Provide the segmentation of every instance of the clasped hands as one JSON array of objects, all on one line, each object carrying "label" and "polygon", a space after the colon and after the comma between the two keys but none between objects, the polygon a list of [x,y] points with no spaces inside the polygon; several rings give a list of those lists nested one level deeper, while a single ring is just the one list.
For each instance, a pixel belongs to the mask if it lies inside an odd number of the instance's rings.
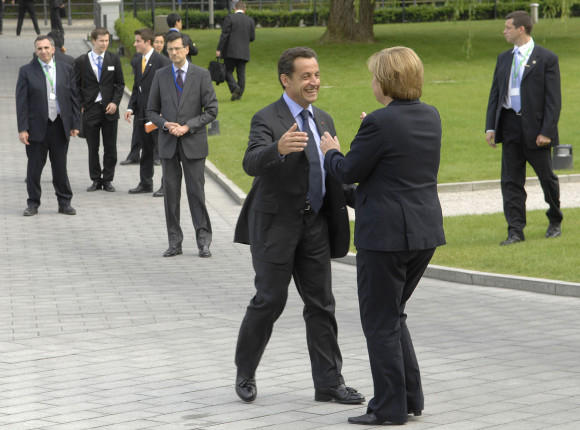
[{"label": "clasped hands", "polygon": [[[290,153],[304,151],[304,149],[307,145],[308,137],[307,133],[299,130],[297,125],[295,122],[288,131],[282,135],[278,142],[278,151],[280,155],[284,156]],[[327,131],[321,136],[320,147],[323,153],[333,148],[340,150],[340,146],[336,137],[333,138]]]},{"label": "clasped hands", "polygon": [[183,125],[179,125],[178,123],[168,121],[164,124],[165,128],[169,131],[169,133],[177,137],[180,137],[189,132],[190,128],[187,124]]}]

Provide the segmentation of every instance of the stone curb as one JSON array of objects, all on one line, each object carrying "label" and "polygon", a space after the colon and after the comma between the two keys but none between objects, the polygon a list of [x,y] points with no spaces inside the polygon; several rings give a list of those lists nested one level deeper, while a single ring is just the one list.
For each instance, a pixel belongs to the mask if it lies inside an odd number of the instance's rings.
[{"label": "stone curb", "polygon": [[[463,182],[453,183],[438,184],[438,192],[442,193],[447,192],[459,192],[478,191],[494,189],[499,189],[501,186],[500,180],[488,180],[486,181]],[[580,174],[572,174],[568,175],[558,175],[560,183],[576,182],[580,182]],[[526,185],[539,185],[539,179],[536,177],[526,177]]]}]

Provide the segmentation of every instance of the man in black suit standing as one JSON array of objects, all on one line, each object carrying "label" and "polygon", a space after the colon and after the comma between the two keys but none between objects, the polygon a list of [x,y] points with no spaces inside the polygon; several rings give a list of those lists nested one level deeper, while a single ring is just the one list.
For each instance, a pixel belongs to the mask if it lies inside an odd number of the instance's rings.
[{"label": "man in black suit standing", "polygon": [[278,75],[284,91],[281,98],[255,114],[252,120],[248,145],[243,161],[244,171],[255,179],[242,208],[235,232],[235,242],[250,244],[255,274],[256,294],[249,303],[239,334],[235,357],[237,372],[235,387],[237,395],[244,401],[251,402],[257,397],[255,373],[271,335],[273,326],[285,307],[289,284],[292,278],[304,303],[304,316],[314,384],[316,401],[335,401],[346,404],[360,404],[366,399],[354,389],[346,387],[341,373],[342,359],[337,340],[337,325],[335,317],[335,302],[331,286],[331,258],[344,256],[348,252],[350,236],[345,190],[342,184],[326,174],[322,167],[323,158],[317,144],[325,131],[336,135],[332,117],[314,106],[320,86],[319,71],[316,53],[308,47],[286,49],[278,61]]},{"label": "man in black suit standing", "polygon": [[16,91],[16,103],[19,139],[25,145],[28,159],[27,176],[27,184],[28,198],[24,216],[35,216],[41,203],[41,174],[49,154],[51,162],[54,186],[59,208],[57,212],[68,215],[75,215],[77,211],[71,206],[72,192],[67,172],[67,155],[70,136],[77,136],[80,125],[79,104],[77,89],[74,83],[74,69],[64,62],[57,64],[54,60],[55,43],[46,36],[38,36],[35,41],[35,52],[37,57],[28,64],[20,68]]},{"label": "man in black suit standing", "polygon": [[[176,13],[172,13],[167,16],[166,21],[170,29],[169,30],[165,37],[166,40],[171,33],[176,32],[180,32],[183,27],[182,19],[180,15]],[[187,61],[192,62],[191,57],[198,55],[198,49],[193,41],[188,36],[187,42],[189,51],[186,57]],[[166,44],[162,52],[164,56],[170,57],[167,51],[167,46]]]},{"label": "man in black suit standing", "polygon": [[36,15],[34,8],[34,0],[19,0],[18,18],[16,31],[16,35],[20,36],[24,19],[25,13],[28,12],[33,24],[35,30],[37,35],[40,35],[40,31],[37,20]]},{"label": "man in black suit standing", "polygon": [[[246,7],[245,2],[239,1],[235,5],[235,13],[227,15],[222,26],[222,31],[216,52],[216,57],[223,56],[226,69],[226,80],[230,91],[232,95],[231,101],[240,100],[245,88],[245,70],[246,64],[250,59],[250,42],[255,41],[255,24],[253,19],[245,15]],[[233,75],[234,68],[237,73],[237,83]]]},{"label": "man in black suit standing", "polygon": [[557,128],[561,107],[560,76],[558,58],[554,53],[535,44],[531,36],[533,24],[530,15],[524,11],[518,11],[507,14],[503,33],[508,43],[513,44],[514,48],[502,53],[498,56],[489,98],[486,121],[486,141],[494,149],[497,143],[502,143],[502,157],[501,184],[505,216],[508,224],[508,238],[499,245],[511,245],[525,240],[523,231],[526,224],[526,197],[525,184],[526,162],[530,163],[538,176],[549,208],[546,214],[550,223],[545,235],[548,239],[560,236],[563,216],[560,206],[559,180],[552,170],[551,153],[550,148],[558,144],[558,132]]},{"label": "man in black suit standing", "polygon": [[210,246],[212,238],[211,224],[205,203],[204,183],[205,160],[208,154],[207,125],[217,118],[218,110],[218,103],[208,70],[195,65],[187,61],[188,44],[189,36],[179,32],[173,32],[168,36],[166,46],[173,64],[158,70],[153,78],[147,108],[148,118],[159,128],[158,147],[163,173],[164,199],[169,248],[164,252],[163,257],[171,257],[182,254],[183,233],[180,224],[180,206],[182,178],[184,174],[190,212],[196,233],[196,240],[200,257],[205,258],[211,257]]},{"label": "man in black suit standing", "polygon": [[135,114],[137,140],[141,142],[142,148],[140,160],[140,182],[136,188],[129,190],[129,194],[146,193],[153,192],[154,154],[154,149],[158,139],[158,130],[147,133],[143,127],[148,120],[146,112],[151,86],[156,70],[169,65],[171,61],[166,57],[156,52],[152,46],[154,35],[153,31],[147,27],[136,31],[134,45],[139,56],[134,69],[134,84],[125,119],[130,122],[131,115]]},{"label": "man in black suit standing", "polygon": [[51,29],[53,30],[62,32],[64,35],[64,29],[62,24],[62,20],[60,14],[60,9],[66,7],[61,0],[49,0],[50,15]]},{"label": "man in black suit standing", "polygon": [[[117,159],[117,131],[119,115],[118,107],[123,95],[124,79],[120,60],[118,56],[107,51],[110,39],[110,34],[106,28],[97,28],[90,33],[93,49],[86,54],[79,56],[75,61],[75,69],[83,113],[84,134],[87,141],[89,153],[89,173],[93,184],[86,189],[91,192],[102,188],[106,191],[114,192],[113,181]],[[102,131],[104,153],[102,171],[99,158],[100,137]]]}]

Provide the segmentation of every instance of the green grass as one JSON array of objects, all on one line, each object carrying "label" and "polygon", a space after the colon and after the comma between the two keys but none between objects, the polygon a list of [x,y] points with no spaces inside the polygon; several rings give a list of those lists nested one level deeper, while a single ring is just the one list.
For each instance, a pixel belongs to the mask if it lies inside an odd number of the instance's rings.
[{"label": "green grass", "polygon": [[[316,105],[333,115],[343,149],[347,150],[360,125],[359,115],[362,110],[369,112],[379,108],[370,88],[371,77],[366,67],[366,59],[376,51],[390,46],[403,45],[414,48],[425,64],[425,83],[422,101],[436,106],[442,116],[443,130],[442,157],[439,178],[440,183],[498,179],[500,174],[501,150],[490,150],[484,139],[485,117],[488,96],[497,55],[510,47],[502,37],[503,20],[488,21],[375,25],[376,44],[321,45],[317,41],[324,31],[322,27],[256,29],[256,40],[251,46],[252,58],[247,67],[247,89],[241,102],[231,102],[227,84],[216,86],[219,108],[220,135],[210,137],[210,160],[225,174],[246,192],[250,189],[252,179],[244,173],[241,164],[247,143],[251,118],[256,111],[279,98],[283,92],[277,77],[277,59],[284,49],[294,46],[307,45],[318,51],[322,86]],[[507,235],[503,214],[445,218],[445,228],[448,244],[438,249],[432,264],[511,274],[580,282],[579,255],[580,228],[577,221],[580,211],[566,209],[562,238],[550,240],[544,238],[547,221],[542,211],[530,211],[525,243],[509,247],[497,246]],[[559,54],[563,93],[563,104],[559,127],[561,144],[575,143],[580,107],[576,101],[580,98],[580,81],[577,77],[580,66],[580,58],[577,54],[577,36],[580,32],[580,18],[562,20],[543,20],[534,27],[534,41]],[[214,56],[220,30],[193,30],[188,32],[199,47],[200,54],[193,58],[194,63],[206,68]],[[557,173],[579,173],[580,167],[576,162],[576,168]],[[132,77],[126,74],[127,85],[131,85]],[[465,46],[471,46],[468,58]]]}]

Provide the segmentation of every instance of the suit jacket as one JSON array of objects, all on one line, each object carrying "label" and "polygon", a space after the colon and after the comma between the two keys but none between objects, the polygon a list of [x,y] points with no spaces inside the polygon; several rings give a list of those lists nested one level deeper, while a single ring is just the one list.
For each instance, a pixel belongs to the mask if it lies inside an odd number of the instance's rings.
[{"label": "suit jacket", "polygon": [[[558,131],[557,126],[561,108],[560,76],[558,58],[554,53],[536,44],[531,53],[523,74],[520,89],[522,121],[525,143],[530,148],[538,149],[536,139],[539,133],[552,139],[550,146],[556,146],[558,142]],[[503,138],[499,121],[503,102],[508,92],[513,56],[512,49],[501,53],[498,57],[489,98],[486,121],[486,130],[495,130],[495,143],[503,142]]]},{"label": "suit jacket", "polygon": [[[189,52],[187,56],[187,60],[191,62],[191,58],[192,56],[196,56],[198,53],[198,49],[195,45],[190,36],[188,45],[189,49]],[[162,54],[168,58],[168,54],[166,44],[162,50]],[[176,30],[171,30],[167,33],[166,34],[165,38],[167,41],[167,37],[174,31],[178,31]]]},{"label": "suit jacket", "polygon": [[[75,71],[81,102],[81,106],[86,110],[90,109],[94,104],[99,92],[101,92],[103,106],[105,107],[111,102],[119,106],[122,98],[125,84],[121,63],[119,57],[115,54],[106,51],[104,55],[100,83],[97,79],[92,67],[92,61],[90,57],[92,50],[88,53],[80,56],[75,60]],[[119,109],[112,115],[107,115],[107,119],[112,120],[119,120]],[[84,87],[83,89],[81,74],[84,74]]]},{"label": "suit jacket", "polygon": [[[247,174],[255,177],[252,187],[243,205],[236,227],[234,241],[250,245],[253,256],[259,260],[281,264],[290,260],[296,249],[303,223],[303,215],[299,211],[304,208],[309,187],[309,166],[306,151],[288,154],[282,159],[278,152],[278,140],[296,122],[284,99],[280,99],[256,113],[252,120],[248,145],[243,161],[243,167]],[[351,188],[346,189],[335,179],[327,174],[326,183],[326,192],[321,213],[328,221],[331,253],[332,258],[342,257],[348,252],[350,241],[350,229],[346,204],[346,199]],[[332,135],[336,134],[332,118],[325,112],[313,106],[314,118],[320,135],[327,131]]]},{"label": "suit jacket", "polygon": [[250,42],[255,41],[255,25],[254,20],[245,14],[240,12],[227,15],[224,21],[220,38],[217,49],[223,58],[229,58],[247,61],[250,61]]},{"label": "suit jacket", "polygon": [[166,121],[175,122],[181,125],[188,124],[190,131],[180,138],[186,158],[191,159],[197,159],[207,157],[208,153],[208,146],[206,125],[212,122],[218,115],[218,103],[209,72],[208,70],[189,63],[188,70],[179,104],[178,104],[172,64],[158,70],[155,74],[151,87],[147,109],[147,117],[159,128],[158,149],[160,158],[173,158],[176,152],[178,138],[163,129]]},{"label": "suit jacket", "polygon": [[[29,141],[41,142],[45,140],[48,122],[48,107],[46,78],[42,68],[37,59],[33,59],[30,63],[20,68],[16,89],[16,100],[18,131],[29,131]],[[80,110],[77,89],[74,79],[74,70],[70,65],[62,62],[56,64],[56,94],[67,142],[70,138],[71,129],[80,129]]]},{"label": "suit jacket", "polygon": [[[72,56],[60,52],[59,48],[56,48],[56,50],[54,56],[56,62],[64,62],[68,64],[72,67],[74,68],[75,60]],[[76,86],[76,82],[75,80],[75,84]]]},{"label": "suit jacket", "polygon": [[171,64],[171,61],[166,57],[158,53],[154,50],[152,54],[147,62],[144,73],[142,73],[142,61],[143,55],[140,53],[134,65],[134,84],[131,97],[127,108],[132,110],[137,118],[146,120],[147,116],[146,110],[152,83],[155,73],[159,69]]},{"label": "suit jacket", "polygon": [[325,158],[325,168],[341,182],[359,182],[356,192],[355,244],[357,248],[375,251],[410,251],[428,249],[445,244],[440,203],[437,192],[437,175],[440,161],[441,139],[441,121],[436,109],[417,100],[412,101],[394,100],[386,107],[367,115],[351,145],[350,151],[344,156],[336,150],[327,151]]}]

